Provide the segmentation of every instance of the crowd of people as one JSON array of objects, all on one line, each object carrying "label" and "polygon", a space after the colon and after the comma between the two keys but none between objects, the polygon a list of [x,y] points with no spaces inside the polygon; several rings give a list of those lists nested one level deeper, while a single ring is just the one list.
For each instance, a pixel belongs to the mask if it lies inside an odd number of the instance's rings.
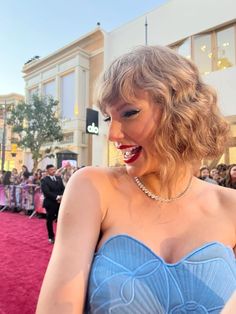
[{"label": "crowd of people", "polygon": [[[24,164],[19,172],[16,168],[11,169],[13,170],[11,171],[0,171],[0,184],[7,185],[13,184],[17,185],[23,183],[28,183],[33,184],[40,185],[40,183],[41,179],[47,175],[47,173],[46,169],[42,170],[43,169],[37,169],[37,170],[33,172],[28,169]],[[63,180],[65,186],[69,179],[72,174],[79,169],[78,167],[74,167],[68,162],[62,167],[58,169],[57,168],[56,174],[61,176]]]},{"label": "crowd of people", "polygon": [[221,163],[215,167],[209,168],[208,166],[204,166],[200,167],[199,172],[199,178],[207,182],[230,188],[236,189],[236,164],[232,164],[228,165],[224,164]]},{"label": "crowd of people", "polygon": [[[32,210],[34,206],[32,198],[33,193],[38,186],[39,189],[41,185],[41,181],[47,174],[47,170],[38,169],[32,173],[24,164],[19,172],[15,167],[12,171],[8,171],[0,172],[0,185],[3,185],[5,193],[6,201],[6,205],[11,209],[16,211],[20,211],[25,210],[28,214]],[[230,188],[236,189],[236,164],[232,164],[228,165],[221,163],[214,167],[209,167],[205,165],[201,166],[198,170],[198,174],[195,174],[198,178],[207,182]],[[56,176],[61,176],[64,186],[67,184],[72,174],[78,170],[79,168],[73,166],[68,162],[62,167],[57,169],[55,173]],[[23,190],[19,188],[24,186],[28,186],[27,193],[23,196],[21,195]],[[18,186],[19,190],[11,188],[14,186]],[[16,194],[15,196],[11,195],[12,193]],[[25,198],[26,201],[23,201],[22,198]]]},{"label": "crowd of people", "polygon": [[[6,171],[0,172],[0,184],[4,190],[5,202],[3,201],[1,205],[10,210],[19,212],[23,211],[29,215],[34,209],[34,192],[41,189],[41,180],[48,175],[47,170],[38,169],[33,172],[28,169],[24,164],[19,172],[15,167],[10,171]],[[80,168],[72,166],[68,161],[64,166],[56,170],[55,175],[61,177],[65,187],[72,174]]]}]

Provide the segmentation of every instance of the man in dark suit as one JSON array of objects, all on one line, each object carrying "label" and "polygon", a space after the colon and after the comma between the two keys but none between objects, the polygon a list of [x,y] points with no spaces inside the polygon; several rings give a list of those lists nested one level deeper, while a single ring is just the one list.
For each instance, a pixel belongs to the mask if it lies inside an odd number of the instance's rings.
[{"label": "man in dark suit", "polygon": [[54,244],[55,236],[53,229],[53,221],[58,218],[57,217],[61,200],[64,190],[64,186],[61,177],[57,176],[55,176],[56,169],[55,168],[52,164],[48,164],[46,168],[47,172],[47,176],[44,177],[41,181],[41,188],[44,195],[44,200],[43,205],[46,210],[46,219],[47,219],[46,223],[48,234],[49,242]]}]

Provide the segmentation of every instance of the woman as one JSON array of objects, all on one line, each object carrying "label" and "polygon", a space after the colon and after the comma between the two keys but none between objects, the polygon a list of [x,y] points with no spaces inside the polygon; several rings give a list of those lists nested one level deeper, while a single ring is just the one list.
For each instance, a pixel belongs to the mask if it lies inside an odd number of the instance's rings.
[{"label": "woman", "polygon": [[228,167],[226,164],[222,163],[218,165],[216,166],[218,167],[216,167],[218,171],[219,175],[221,179],[224,179],[226,175]]},{"label": "woman", "polygon": [[[104,169],[87,167],[75,173],[69,181],[61,204],[56,242],[43,284],[37,308],[37,314],[58,313],[152,313],[208,313],[219,313],[236,288],[236,269],[233,251],[236,243],[235,229],[236,225],[235,194],[233,190],[227,189],[205,182],[194,177],[193,172],[200,160],[214,158],[222,153],[228,134],[229,126],[218,112],[216,95],[212,89],[203,83],[194,64],[167,48],[157,47],[140,47],[114,61],[102,77],[96,100],[108,123],[108,138],[122,154],[126,167]],[[221,288],[227,280],[227,289]]]},{"label": "woman", "polygon": [[236,189],[236,164],[231,164],[233,165],[230,165],[226,173],[226,175],[224,179],[220,181],[220,185],[226,187],[234,189]]},{"label": "woman", "polygon": [[216,167],[214,169],[213,167],[210,171],[210,177],[214,180],[219,184],[220,181],[222,180],[219,174],[219,172]]},{"label": "woman", "polygon": [[11,182],[11,171],[5,171],[3,177],[3,181],[4,189],[5,193],[6,205],[8,208],[11,208],[12,204],[11,199],[11,191],[10,187],[12,183]]},{"label": "woman", "polygon": [[42,171],[41,169],[37,169],[33,176],[33,184],[40,185],[40,184],[42,177]]},{"label": "woman", "polygon": [[209,183],[216,184],[218,184],[218,182],[211,177],[210,176],[210,171],[208,167],[206,166],[202,166],[200,169],[200,174],[199,179],[203,180]]},{"label": "woman", "polygon": [[69,161],[67,161],[61,168],[57,169],[56,174],[56,175],[61,176],[64,186],[66,186],[70,178],[74,172],[74,166],[73,168]]},{"label": "woman", "polygon": [[29,178],[30,174],[30,173],[26,165],[22,165],[21,171],[19,175],[20,177],[20,182],[24,182],[27,176],[27,180]]},{"label": "woman", "polygon": [[11,184],[18,185],[20,181],[19,175],[17,169],[15,168],[13,168],[11,172],[11,179],[10,177]]}]

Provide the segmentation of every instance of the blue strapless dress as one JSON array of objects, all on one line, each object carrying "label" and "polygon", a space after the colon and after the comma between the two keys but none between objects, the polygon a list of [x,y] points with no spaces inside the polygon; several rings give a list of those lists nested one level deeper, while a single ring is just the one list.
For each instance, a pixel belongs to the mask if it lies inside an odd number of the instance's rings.
[{"label": "blue strapless dress", "polygon": [[108,239],[95,255],[90,274],[88,285],[88,291],[85,310],[85,313],[94,313],[99,314],[110,313],[123,314],[127,313],[132,314],[162,314],[166,313],[171,314],[197,314],[208,313],[215,314],[220,312],[229,298],[236,289],[236,268],[235,257],[232,249],[218,242],[211,242],[195,250],[176,263],[172,264],[167,263],[153,252],[149,248],[139,241],[127,235],[118,235]]}]

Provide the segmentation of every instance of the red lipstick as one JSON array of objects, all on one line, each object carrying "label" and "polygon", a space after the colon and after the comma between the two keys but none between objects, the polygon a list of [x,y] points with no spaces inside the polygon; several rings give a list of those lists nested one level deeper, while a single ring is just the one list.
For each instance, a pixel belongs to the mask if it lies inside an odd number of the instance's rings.
[{"label": "red lipstick", "polygon": [[122,150],[122,149],[126,149],[134,147],[136,145],[117,145],[116,148]]},{"label": "red lipstick", "polygon": [[124,158],[124,162],[127,164],[131,163],[138,159],[139,156],[141,152],[141,150],[138,151],[138,152],[129,159],[125,160]]}]

